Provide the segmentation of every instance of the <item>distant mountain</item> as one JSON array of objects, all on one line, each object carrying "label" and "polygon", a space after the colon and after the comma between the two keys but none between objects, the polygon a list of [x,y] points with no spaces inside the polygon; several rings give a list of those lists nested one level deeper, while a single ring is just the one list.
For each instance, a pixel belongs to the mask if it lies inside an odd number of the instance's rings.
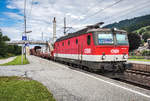
[{"label": "distant mountain", "polygon": [[150,25],[150,15],[144,15],[146,16],[135,17],[135,18],[123,20],[117,23],[116,21],[115,23],[104,26],[104,28],[114,28],[123,29],[129,32],[130,32],[140,29],[142,27],[144,27]]}]

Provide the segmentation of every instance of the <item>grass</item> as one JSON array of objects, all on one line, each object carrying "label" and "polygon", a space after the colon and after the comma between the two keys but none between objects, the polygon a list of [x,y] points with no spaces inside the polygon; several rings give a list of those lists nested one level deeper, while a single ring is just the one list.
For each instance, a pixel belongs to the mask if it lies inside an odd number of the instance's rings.
[{"label": "grass", "polygon": [[36,81],[28,79],[29,78],[17,77],[0,77],[0,101],[55,101],[54,97],[53,96],[47,89],[47,88],[40,83]]},{"label": "grass", "polygon": [[144,59],[129,59],[127,60],[135,61],[139,61],[150,62],[150,60]]},{"label": "grass", "polygon": [[[1,64],[0,65],[1,66],[14,65],[22,65],[21,60],[22,56],[17,56],[15,59],[7,63]],[[23,65],[28,64],[29,64],[29,63],[28,59],[25,59],[24,55],[23,57]]]},{"label": "grass", "polygon": [[129,58],[134,59],[144,59],[144,56],[129,56]]}]

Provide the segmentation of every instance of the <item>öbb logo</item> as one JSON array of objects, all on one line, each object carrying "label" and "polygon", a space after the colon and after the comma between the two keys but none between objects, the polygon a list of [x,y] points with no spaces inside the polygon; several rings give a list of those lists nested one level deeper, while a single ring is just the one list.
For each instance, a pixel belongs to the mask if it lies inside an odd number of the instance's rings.
[{"label": "\u00f6bb logo", "polygon": [[112,48],[111,53],[119,53],[119,50],[117,49],[113,49]]},{"label": "\u00f6bb logo", "polygon": [[91,49],[90,48],[86,48],[85,50],[84,48],[84,53],[91,53]]}]

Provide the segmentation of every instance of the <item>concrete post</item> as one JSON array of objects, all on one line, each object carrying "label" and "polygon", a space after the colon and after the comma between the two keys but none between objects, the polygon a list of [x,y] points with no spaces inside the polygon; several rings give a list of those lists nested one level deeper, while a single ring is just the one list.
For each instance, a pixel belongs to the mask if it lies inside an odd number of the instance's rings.
[{"label": "concrete post", "polygon": [[54,16],[53,25],[53,44],[56,40],[56,18]]},{"label": "concrete post", "polygon": [[21,60],[21,64],[23,64],[23,60],[24,48],[23,43],[22,45],[22,55]]}]

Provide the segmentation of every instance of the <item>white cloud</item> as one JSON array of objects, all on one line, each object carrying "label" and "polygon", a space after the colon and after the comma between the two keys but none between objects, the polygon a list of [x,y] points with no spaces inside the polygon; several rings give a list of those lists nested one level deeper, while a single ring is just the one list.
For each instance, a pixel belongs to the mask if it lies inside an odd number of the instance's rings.
[{"label": "white cloud", "polygon": [[[138,11],[134,11],[134,15],[132,11],[129,15],[125,15],[127,11],[128,12],[132,10],[131,8],[135,6],[135,8],[141,6],[145,5],[150,0],[132,0],[134,1],[129,0],[125,0],[116,5],[101,12],[99,12],[95,15],[92,14],[94,14],[98,11],[107,7],[112,4],[119,0],[33,0],[33,6],[32,4],[32,0],[27,0],[27,12],[26,10],[27,16],[27,30],[32,30],[32,33],[30,33],[30,38],[35,39],[41,39],[41,33],[43,32],[46,37],[52,37],[52,23],[53,17],[56,17],[57,23],[57,27],[58,31],[57,32],[57,36],[61,36],[63,31],[62,26],[63,28],[63,18],[66,17],[67,19],[67,25],[72,27],[76,29],[80,29],[89,24],[93,24],[98,22],[103,21],[107,23],[110,23],[124,19],[133,17],[144,13],[145,15],[150,10],[150,6],[143,9],[139,9]],[[9,0],[8,3],[7,8],[12,9],[18,9],[19,11],[18,13],[10,12],[6,12],[4,13],[13,19],[23,20],[23,12],[24,4],[24,0]],[[18,23],[14,26],[3,28],[4,31],[13,39],[17,38],[19,32],[23,32],[23,24],[19,23]],[[139,11],[144,12],[139,14]],[[118,17],[117,18],[117,19],[114,18]],[[32,6],[32,11],[31,9]],[[70,30],[73,31],[75,30]]]},{"label": "white cloud", "polygon": [[8,36],[8,37],[12,39],[10,40],[20,40],[21,38],[21,34],[22,36],[21,32],[22,31],[18,29],[13,27],[1,27],[3,34]]},{"label": "white cloud", "polygon": [[9,5],[5,6],[9,9],[16,9],[16,7]]},{"label": "white cloud", "polygon": [[22,20],[23,20],[23,16],[20,15],[16,13],[8,12],[3,13],[13,19]]}]

